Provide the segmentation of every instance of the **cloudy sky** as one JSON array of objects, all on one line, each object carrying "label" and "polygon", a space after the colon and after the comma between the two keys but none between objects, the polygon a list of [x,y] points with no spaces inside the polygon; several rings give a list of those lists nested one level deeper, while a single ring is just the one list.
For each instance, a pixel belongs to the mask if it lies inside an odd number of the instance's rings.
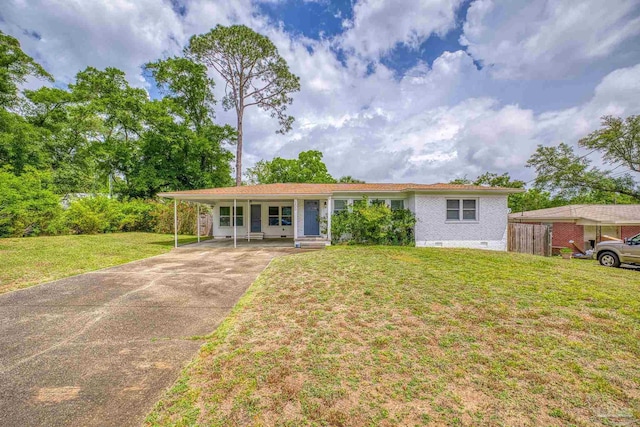
[{"label": "cloudy sky", "polygon": [[[0,12],[0,30],[19,38],[25,51],[39,61],[63,85],[73,80],[75,73],[89,65],[101,68],[112,66],[125,70],[131,83],[155,92],[142,75],[140,65],[155,59],[179,54],[191,35],[205,32],[217,24],[242,23],[271,38],[303,86],[289,111],[297,118],[293,130],[285,136],[274,134],[278,123],[257,109],[247,110],[245,122],[245,166],[274,156],[295,157],[301,150],[316,149],[323,152],[330,172],[336,176],[349,175],[372,182],[438,182],[464,176],[473,177],[485,171],[510,172],[512,176],[527,180],[534,176],[524,165],[538,144],[574,143],[599,125],[599,116],[640,114],[640,0],[342,0],[338,1],[318,0],[4,0]],[[218,120],[235,123],[234,115],[219,108]]]}]

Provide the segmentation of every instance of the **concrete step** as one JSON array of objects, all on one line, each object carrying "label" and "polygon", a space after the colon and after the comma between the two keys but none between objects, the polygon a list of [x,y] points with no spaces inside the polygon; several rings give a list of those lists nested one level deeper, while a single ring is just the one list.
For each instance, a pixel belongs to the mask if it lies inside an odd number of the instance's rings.
[{"label": "concrete step", "polygon": [[253,240],[263,240],[264,238],[264,233],[262,232],[251,232],[250,235],[250,239]]}]

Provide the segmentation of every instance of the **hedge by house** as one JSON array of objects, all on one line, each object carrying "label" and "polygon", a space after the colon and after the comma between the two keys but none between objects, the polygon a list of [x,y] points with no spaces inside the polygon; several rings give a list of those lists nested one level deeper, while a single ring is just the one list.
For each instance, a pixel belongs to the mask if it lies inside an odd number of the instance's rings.
[{"label": "hedge by house", "polygon": [[366,198],[360,202],[353,205],[346,210],[337,213],[332,216],[331,231],[333,244],[342,243],[384,245],[398,245],[405,246],[414,244],[414,227],[417,221],[414,213],[407,209],[392,209],[385,204],[369,204]]}]

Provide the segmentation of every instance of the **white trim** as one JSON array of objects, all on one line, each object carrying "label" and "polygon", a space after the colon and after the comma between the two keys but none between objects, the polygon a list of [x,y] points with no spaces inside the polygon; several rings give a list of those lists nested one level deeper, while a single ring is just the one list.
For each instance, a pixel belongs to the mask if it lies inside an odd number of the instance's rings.
[{"label": "white trim", "polygon": [[293,216],[294,236],[294,240],[297,240],[298,236],[298,225],[297,221],[298,209],[298,199],[294,199],[293,204]]},{"label": "white trim", "polygon": [[[251,200],[247,200],[247,205],[248,209],[247,210],[247,214],[245,215],[245,219],[247,216],[249,220],[247,225],[245,226],[247,230],[247,241],[250,242],[251,230],[252,223],[251,212]],[[245,224],[245,222],[243,217],[243,227]]]},{"label": "white trim", "polygon": [[327,202],[327,240],[331,241],[331,218],[333,214],[332,203],[332,198],[330,195]]},{"label": "white trim", "polygon": [[[232,217],[233,223],[233,228],[234,248],[238,247],[237,246],[237,214],[236,210],[237,206],[237,202],[235,198],[234,201]],[[243,223],[244,225],[244,221],[243,219]]]},{"label": "white trim", "polygon": [[177,215],[177,199],[174,199],[174,247],[177,248],[178,246],[178,232],[177,228],[178,224]]}]

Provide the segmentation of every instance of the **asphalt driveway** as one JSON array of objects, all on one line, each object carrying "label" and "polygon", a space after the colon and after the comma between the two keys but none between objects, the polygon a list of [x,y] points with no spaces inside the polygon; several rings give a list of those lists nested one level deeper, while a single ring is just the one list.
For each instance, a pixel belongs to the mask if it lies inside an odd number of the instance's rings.
[{"label": "asphalt driveway", "polygon": [[203,342],[194,337],[212,332],[258,275],[275,256],[290,253],[293,249],[275,248],[209,249],[197,246],[177,249],[167,254],[0,295],[0,424],[8,426],[128,426],[139,425],[166,388],[174,382],[182,368],[192,359]]}]

